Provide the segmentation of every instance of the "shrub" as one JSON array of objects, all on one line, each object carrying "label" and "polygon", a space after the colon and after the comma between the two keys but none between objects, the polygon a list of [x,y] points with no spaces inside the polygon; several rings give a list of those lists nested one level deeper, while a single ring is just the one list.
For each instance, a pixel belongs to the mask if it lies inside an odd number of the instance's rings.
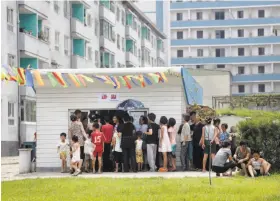
[{"label": "shrub", "polygon": [[276,119],[272,118],[263,117],[253,118],[253,119],[240,122],[238,125],[239,132],[242,140],[246,140],[248,142],[251,149],[261,151],[265,159],[272,164],[272,169],[280,172],[280,121]]}]

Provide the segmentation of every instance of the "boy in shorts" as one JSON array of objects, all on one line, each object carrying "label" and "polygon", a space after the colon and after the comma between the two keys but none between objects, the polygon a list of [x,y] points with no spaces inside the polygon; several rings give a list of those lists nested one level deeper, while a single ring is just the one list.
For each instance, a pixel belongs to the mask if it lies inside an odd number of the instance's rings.
[{"label": "boy in shorts", "polygon": [[95,167],[96,157],[98,157],[98,173],[101,173],[102,161],[102,156],[104,149],[104,144],[105,138],[103,133],[101,132],[100,131],[100,127],[98,123],[94,123],[93,128],[93,133],[91,134],[92,142],[95,146],[95,149],[93,153],[92,168],[93,166],[93,173],[95,173]]},{"label": "boy in shorts", "polygon": [[58,145],[57,146],[57,152],[58,152],[62,163],[61,164],[61,173],[63,173],[67,172],[67,153],[69,149],[69,144],[66,140],[66,133],[61,133],[60,136],[60,141]]}]

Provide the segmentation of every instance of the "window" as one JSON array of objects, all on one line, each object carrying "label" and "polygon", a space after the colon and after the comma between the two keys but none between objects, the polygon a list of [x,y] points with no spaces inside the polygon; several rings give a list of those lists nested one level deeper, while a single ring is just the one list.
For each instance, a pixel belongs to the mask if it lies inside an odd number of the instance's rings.
[{"label": "window", "polygon": [[139,24],[138,26],[138,36],[140,39],[141,35],[141,28]]},{"label": "window", "polygon": [[183,32],[182,31],[178,31],[177,34],[177,39],[183,39]]},{"label": "window", "polygon": [[54,10],[58,15],[59,11],[59,4],[57,0],[55,0],[53,1],[54,5]]},{"label": "window", "polygon": [[36,101],[34,100],[30,100],[21,98],[21,121],[30,122],[36,122]]},{"label": "window", "polygon": [[203,18],[203,13],[201,12],[196,12],[196,19],[198,20],[202,20]]},{"label": "window", "polygon": [[245,86],[243,85],[238,85],[238,92],[240,93],[244,93],[245,91]]},{"label": "window", "polygon": [[88,60],[92,60],[92,47],[88,47],[87,50],[87,58]]},{"label": "window", "polygon": [[225,15],[224,11],[218,11],[216,12],[215,13],[215,20],[224,20],[225,19]]},{"label": "window", "polygon": [[87,14],[87,20],[86,25],[90,27],[92,26],[92,18],[90,14]]},{"label": "window", "polygon": [[122,36],[122,51],[125,51],[125,40]]},{"label": "window", "polygon": [[221,39],[225,38],[225,31],[223,30],[217,30],[215,31],[216,37],[216,39]]},{"label": "window", "polygon": [[117,63],[117,67],[120,68],[121,68],[121,65],[118,61]]},{"label": "window", "polygon": [[99,55],[98,51],[95,51],[95,66],[98,67],[99,67],[99,58],[98,53]]},{"label": "window", "polygon": [[56,31],[55,32],[55,50],[59,51],[59,37],[60,33]]},{"label": "window", "polygon": [[176,14],[177,18],[177,21],[182,21],[183,19],[183,14],[182,13],[178,13]]},{"label": "window", "polygon": [[115,39],[115,32],[113,30],[113,26],[111,24],[104,20],[101,20],[100,23],[100,35],[103,36],[108,39],[113,41],[114,43]]},{"label": "window", "polygon": [[203,49],[197,49],[197,57],[203,57]]},{"label": "window", "polygon": [[238,48],[238,56],[244,56],[245,54],[245,49],[243,48]]},{"label": "window", "polygon": [[15,56],[11,54],[8,54],[8,64],[10,67],[14,67],[16,65],[15,62]]},{"label": "window", "polygon": [[177,50],[177,56],[178,58],[183,57],[183,50]]},{"label": "window", "polygon": [[13,32],[14,24],[14,23],[13,16],[14,18],[13,13],[13,9],[7,8],[7,29],[12,32]]},{"label": "window", "polygon": [[265,84],[259,84],[258,87],[258,92],[265,92]]},{"label": "window", "polygon": [[64,17],[68,18],[68,5],[69,5],[67,0],[65,0],[64,3]]},{"label": "window", "polygon": [[117,48],[120,49],[120,36],[121,35],[117,34]]},{"label": "window", "polygon": [[244,37],[244,29],[238,29],[238,37]]},{"label": "window", "polygon": [[117,9],[117,21],[120,21],[120,10],[118,6]]},{"label": "window", "polygon": [[68,55],[69,53],[69,37],[68,36],[64,36],[64,51],[65,55]]},{"label": "window", "polygon": [[44,26],[44,33],[43,31],[44,35],[44,38],[46,42],[49,42],[49,40],[50,28],[46,26]]},{"label": "window", "polygon": [[218,68],[220,69],[225,68],[225,65],[221,64],[218,64],[217,67]]},{"label": "window", "polygon": [[126,12],[122,11],[122,17],[121,15],[122,19],[122,24],[125,25],[125,13]]},{"label": "window", "polygon": [[196,69],[203,69],[205,67],[202,65],[196,65]]},{"label": "window", "polygon": [[197,39],[202,39],[203,37],[203,31],[197,31]]},{"label": "window", "polygon": [[9,102],[8,103],[8,125],[10,126],[14,126],[15,124],[15,103]]},{"label": "window", "polygon": [[241,19],[244,18],[244,11],[238,11],[237,14],[237,18]]},{"label": "window", "polygon": [[95,19],[95,27],[94,28],[95,36],[98,36],[98,29],[99,25],[97,24],[99,24],[98,19]]},{"label": "window", "polygon": [[264,30],[265,29],[262,28],[258,29],[258,36],[264,36]]},{"label": "window", "polygon": [[265,16],[265,11],[263,10],[258,10],[258,18],[264,18]]},{"label": "window", "polygon": [[264,74],[265,72],[265,66],[258,66],[258,73],[260,74]]},{"label": "window", "polygon": [[245,74],[245,67],[243,66],[238,66],[238,73],[239,75],[244,74]]},{"label": "window", "polygon": [[215,50],[216,56],[217,57],[225,57],[225,49],[223,48],[218,48]]},{"label": "window", "polygon": [[258,55],[265,55],[265,48],[263,47],[259,47],[258,50]]}]

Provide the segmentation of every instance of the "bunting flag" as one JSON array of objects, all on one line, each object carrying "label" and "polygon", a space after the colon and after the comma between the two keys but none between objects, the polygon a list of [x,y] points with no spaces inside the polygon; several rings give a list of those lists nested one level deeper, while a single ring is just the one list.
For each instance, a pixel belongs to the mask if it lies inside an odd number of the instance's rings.
[{"label": "bunting flag", "polygon": [[114,78],[117,85],[117,87],[119,90],[121,85],[117,77],[115,75]]},{"label": "bunting flag", "polygon": [[81,84],[85,87],[87,86],[83,78],[79,73],[77,76],[77,77]]},{"label": "bunting flag", "polygon": [[26,83],[25,76],[24,77],[25,70],[22,68],[17,68],[18,73],[17,80],[19,81],[19,85],[24,85]]},{"label": "bunting flag", "polygon": [[65,82],[66,82],[67,86],[71,86],[70,82],[68,81],[65,74],[63,72],[61,75]]},{"label": "bunting flag", "polygon": [[52,73],[54,77],[57,81],[59,83],[64,87],[67,87],[67,85],[63,78],[62,79],[61,73],[56,72],[52,72]]},{"label": "bunting flag", "polygon": [[52,86],[54,87],[57,86],[58,82],[54,77],[52,73],[51,72],[47,72],[47,75],[50,81]]},{"label": "bunting flag", "polygon": [[144,80],[143,75],[142,75],[137,76],[139,77],[139,81],[140,81],[142,87],[146,87],[145,81]]},{"label": "bunting flag", "polygon": [[99,80],[104,83],[109,84],[110,84],[110,83],[105,76],[101,76],[95,75],[93,77]]},{"label": "bunting flag", "polygon": [[76,87],[80,87],[80,84],[76,78],[74,74],[68,74],[69,77],[76,86]]},{"label": "bunting flag", "polygon": [[145,81],[148,85],[152,85],[152,83],[147,76],[143,75],[143,77]]},{"label": "bunting flag", "polygon": [[26,69],[25,73],[26,81],[26,86],[33,87],[34,87],[33,78],[33,77],[29,69]]},{"label": "bunting flag", "polygon": [[125,79],[126,85],[130,90],[132,88],[129,82],[129,78],[127,76],[123,76],[124,81]]},{"label": "bunting flag", "polygon": [[115,89],[117,88],[117,84],[115,78],[112,76],[108,76],[108,79],[110,79]]},{"label": "bunting flag", "polygon": [[159,82],[164,82],[164,80],[161,75],[160,73],[156,73],[157,76],[158,74]]},{"label": "bunting flag", "polygon": [[93,83],[95,81],[93,79],[89,77],[84,75],[79,75],[86,80],[88,82]]},{"label": "bunting flag", "polygon": [[36,80],[38,85],[40,86],[44,86],[44,83],[39,71],[37,70],[33,70],[33,74]]},{"label": "bunting flag", "polygon": [[155,83],[158,83],[159,81],[159,76],[152,73],[147,74],[153,79]]},{"label": "bunting flag", "polygon": [[127,86],[126,82],[122,76],[119,76],[120,82],[121,82],[123,86]]},{"label": "bunting flag", "polygon": [[167,77],[166,77],[164,72],[160,72],[162,73],[159,73],[165,82],[169,82],[168,81]]}]

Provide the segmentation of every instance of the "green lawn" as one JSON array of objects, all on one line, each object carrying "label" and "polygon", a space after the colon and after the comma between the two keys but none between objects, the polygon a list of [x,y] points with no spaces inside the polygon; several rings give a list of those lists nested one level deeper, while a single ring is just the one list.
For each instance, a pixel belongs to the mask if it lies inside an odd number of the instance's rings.
[{"label": "green lawn", "polygon": [[2,182],[2,201],[13,200],[20,201],[24,200],[29,201],[41,201],[68,201],[100,200],[109,201],[137,201],[144,200],[155,201],[172,200],[177,201],[184,200],[188,201],[193,200],[197,201],[204,200],[216,201],[220,200],[233,201],[259,201],[263,200],[268,201],[280,201],[280,175],[253,179],[240,177],[232,178],[213,178],[213,185],[209,187],[208,178],[202,178],[166,179],[161,178],[139,179],[112,179],[106,178],[98,179],[88,178],[90,179],[80,178],[42,179]]}]

